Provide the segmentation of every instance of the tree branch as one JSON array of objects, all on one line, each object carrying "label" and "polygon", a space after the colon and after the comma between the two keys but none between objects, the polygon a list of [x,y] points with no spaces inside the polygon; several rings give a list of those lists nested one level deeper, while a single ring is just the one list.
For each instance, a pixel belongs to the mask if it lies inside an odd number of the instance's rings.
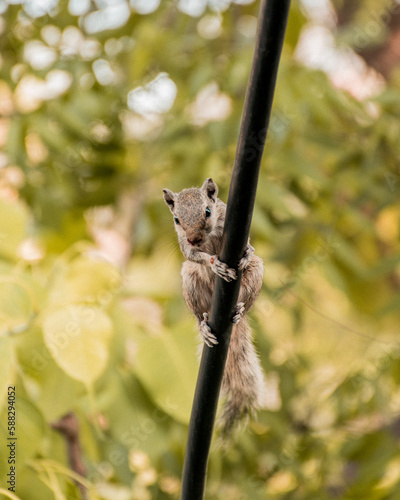
[{"label": "tree branch", "polygon": [[[64,436],[66,441],[69,464],[72,470],[83,477],[86,477],[86,470],[82,458],[82,453],[79,440],[79,424],[75,414],[71,412],[60,419],[56,422],[52,423],[51,427],[59,432]],[[82,500],[88,500],[87,489],[82,484],[77,482],[77,486],[80,491]]]}]

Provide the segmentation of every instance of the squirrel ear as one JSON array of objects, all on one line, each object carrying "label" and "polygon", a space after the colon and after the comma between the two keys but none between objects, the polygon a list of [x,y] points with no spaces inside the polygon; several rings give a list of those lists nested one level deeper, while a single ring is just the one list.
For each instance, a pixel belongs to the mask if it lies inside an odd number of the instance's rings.
[{"label": "squirrel ear", "polygon": [[172,213],[174,208],[176,195],[171,190],[167,189],[163,189],[163,196],[166,203]]},{"label": "squirrel ear", "polygon": [[201,189],[206,192],[207,196],[214,201],[215,201],[216,198],[218,193],[218,188],[214,181],[213,182],[212,178],[209,178],[205,180]]}]

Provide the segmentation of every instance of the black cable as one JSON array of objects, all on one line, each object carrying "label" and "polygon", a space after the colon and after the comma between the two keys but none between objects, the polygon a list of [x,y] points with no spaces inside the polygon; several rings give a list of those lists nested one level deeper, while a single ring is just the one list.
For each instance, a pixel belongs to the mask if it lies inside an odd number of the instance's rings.
[{"label": "black cable", "polygon": [[[237,269],[237,263],[244,254],[248,240],[257,187],[259,171],[270,117],[275,86],[290,4],[290,0],[262,0],[259,16],[257,36],[251,72],[245,102],[227,205],[226,217],[219,259],[230,267]],[[183,471],[181,500],[202,500],[204,495],[208,459],[219,395],[232,328],[231,318],[238,299],[241,276],[238,272],[238,279],[230,282],[216,277],[209,320],[209,324],[216,335],[219,343],[211,348],[204,346],[194,398],[190,423]]]}]

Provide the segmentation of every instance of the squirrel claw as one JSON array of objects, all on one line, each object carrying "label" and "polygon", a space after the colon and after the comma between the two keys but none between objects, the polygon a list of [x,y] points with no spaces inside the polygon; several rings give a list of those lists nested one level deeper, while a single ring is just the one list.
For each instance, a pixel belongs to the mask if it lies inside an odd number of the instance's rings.
[{"label": "squirrel claw", "polygon": [[239,302],[238,304],[237,302],[235,309],[235,313],[231,319],[231,322],[236,325],[241,319],[244,313],[245,307],[245,306],[244,302]]},{"label": "squirrel claw", "polygon": [[225,280],[229,282],[235,279],[237,279],[237,275],[235,269],[229,268],[227,264],[221,262],[217,256],[212,256],[210,260],[211,268],[213,272]]},{"label": "squirrel claw", "polygon": [[208,321],[209,317],[208,313],[203,313],[203,320],[200,324],[199,329],[199,331],[205,343],[206,343],[208,347],[212,347],[218,343],[216,336],[212,333],[210,326],[208,325]]},{"label": "squirrel claw", "polygon": [[250,263],[255,252],[255,249],[248,242],[244,256],[240,259],[238,265],[238,269],[242,271],[247,268]]}]

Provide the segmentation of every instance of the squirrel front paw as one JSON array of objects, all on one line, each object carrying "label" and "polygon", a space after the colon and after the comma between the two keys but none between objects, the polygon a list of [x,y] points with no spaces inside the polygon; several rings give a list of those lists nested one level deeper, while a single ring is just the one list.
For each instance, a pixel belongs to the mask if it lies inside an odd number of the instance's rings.
[{"label": "squirrel front paw", "polygon": [[228,265],[220,261],[218,257],[215,255],[210,258],[210,262],[212,271],[226,281],[230,282],[231,281],[237,279],[237,275],[235,269],[229,268]]},{"label": "squirrel front paw", "polygon": [[248,242],[244,256],[240,259],[238,265],[238,269],[242,271],[247,268],[250,263],[255,252],[255,249]]},{"label": "squirrel front paw", "polygon": [[203,321],[200,323],[199,328],[199,332],[203,338],[204,342],[206,343],[208,347],[212,347],[218,343],[216,336],[212,333],[210,326],[208,324],[209,316],[207,312],[203,313]]},{"label": "squirrel front paw", "polygon": [[231,322],[234,324],[238,324],[241,319],[243,315],[245,310],[245,306],[244,302],[239,302],[236,304],[235,311],[235,312],[231,319]]}]

